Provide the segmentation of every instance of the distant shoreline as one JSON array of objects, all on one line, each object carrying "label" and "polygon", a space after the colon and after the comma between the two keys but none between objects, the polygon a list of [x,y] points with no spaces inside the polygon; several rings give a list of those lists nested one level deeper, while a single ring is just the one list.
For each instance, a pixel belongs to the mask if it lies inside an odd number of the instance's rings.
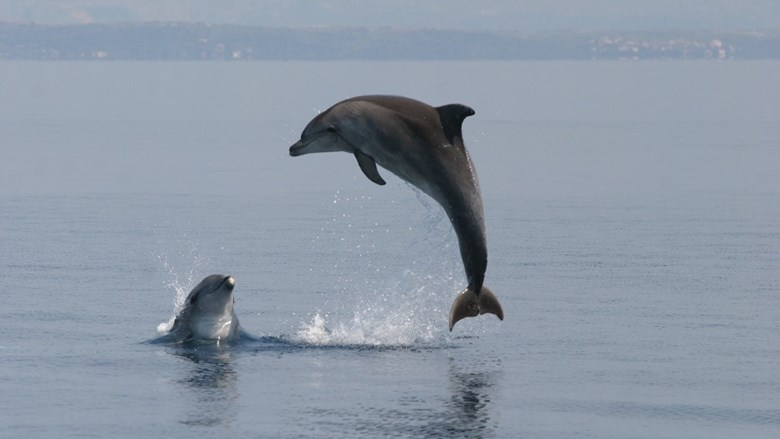
[{"label": "distant shoreline", "polygon": [[0,23],[0,60],[135,61],[373,61],[581,60],[759,60],[780,59],[780,29],[761,31],[647,31],[605,31],[503,32],[432,30],[402,30],[390,28],[275,28],[229,25],[212,25],[173,22],[169,23],[65,25],[60,26],[46,25]]}]

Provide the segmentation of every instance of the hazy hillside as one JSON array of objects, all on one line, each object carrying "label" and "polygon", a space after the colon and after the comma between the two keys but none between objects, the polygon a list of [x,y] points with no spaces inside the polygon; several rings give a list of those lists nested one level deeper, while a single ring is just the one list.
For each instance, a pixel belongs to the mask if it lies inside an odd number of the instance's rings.
[{"label": "hazy hillside", "polygon": [[631,30],[772,29],[780,24],[780,3],[776,0],[470,0],[370,0],[222,0],[218,1],[198,0],[0,0],[0,22],[45,24],[49,25],[142,23],[147,22],[180,22],[299,28],[322,26],[356,26],[372,28],[386,26],[407,29],[443,29],[465,31],[492,31],[521,30],[525,31],[602,29],[611,30]]},{"label": "hazy hillside", "polygon": [[507,32],[468,32],[433,30],[397,30],[389,28],[310,28],[302,29],[172,23],[51,26],[0,24],[0,59],[75,60],[365,60],[392,59],[396,60],[551,59],[780,59],[780,31],[766,32],[564,32],[529,33]]}]

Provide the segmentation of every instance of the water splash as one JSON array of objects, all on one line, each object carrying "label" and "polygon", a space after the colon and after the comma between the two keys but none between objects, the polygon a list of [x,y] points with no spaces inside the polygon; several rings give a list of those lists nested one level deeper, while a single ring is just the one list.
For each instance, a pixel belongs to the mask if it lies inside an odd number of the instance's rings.
[{"label": "water splash", "polygon": [[296,342],[319,346],[340,346],[349,345],[372,346],[434,346],[444,343],[446,323],[443,318],[445,314],[436,304],[436,293],[427,293],[423,287],[395,301],[388,298],[389,292],[378,295],[370,295],[354,304],[342,304],[341,309],[336,311],[332,315],[318,310],[310,321],[302,323],[298,331],[293,338]]},{"label": "water splash", "polygon": [[[157,332],[162,335],[170,330],[176,317],[184,305],[187,295],[200,279],[199,275],[209,263],[208,257],[200,253],[198,242],[187,244],[185,249],[172,255],[165,252],[157,255],[156,260],[165,276],[162,283],[165,289],[173,291],[173,312],[168,321],[160,323],[157,327]],[[189,269],[180,269],[179,266],[187,266]]]},{"label": "water splash", "polygon": [[354,309],[350,317],[344,319],[334,318],[318,310],[308,323],[303,323],[297,332],[293,337],[293,341],[304,344],[319,346],[377,346],[390,347],[435,346],[445,342],[443,331],[444,323],[440,318],[440,310],[436,310],[426,315],[422,309],[416,309],[411,305],[394,308],[370,305],[363,308]]},{"label": "water splash", "polygon": [[[384,346],[388,347],[435,346],[447,343],[447,316],[452,298],[462,286],[462,270],[452,229],[441,207],[415,188],[416,199],[410,197],[404,184],[399,182],[390,196],[399,196],[403,201],[336,192],[328,208],[330,219],[325,221],[312,242],[313,251],[338,255],[331,265],[321,267],[320,277],[333,282],[333,292],[328,293],[317,311],[301,322],[292,342],[320,346]],[[395,205],[388,215],[387,202]]]}]

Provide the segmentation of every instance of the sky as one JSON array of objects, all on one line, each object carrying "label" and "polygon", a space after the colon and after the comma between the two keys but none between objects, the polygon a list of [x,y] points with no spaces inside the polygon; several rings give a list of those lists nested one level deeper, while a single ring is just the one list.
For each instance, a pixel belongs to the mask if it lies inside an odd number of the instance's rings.
[{"label": "sky", "polygon": [[124,0],[0,0],[0,22],[51,24],[61,24],[172,21],[281,27],[345,26],[350,27],[391,27],[403,29],[510,30],[518,31],[575,30],[761,30],[780,28],[780,0],[125,0]]}]

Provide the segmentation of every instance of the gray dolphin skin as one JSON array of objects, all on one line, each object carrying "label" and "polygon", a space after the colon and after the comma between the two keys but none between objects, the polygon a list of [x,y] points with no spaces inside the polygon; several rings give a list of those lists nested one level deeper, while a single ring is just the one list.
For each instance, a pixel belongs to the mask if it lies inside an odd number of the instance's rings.
[{"label": "gray dolphin skin", "polygon": [[379,185],[386,184],[377,169],[377,164],[415,186],[438,202],[443,207],[451,222],[458,238],[461,255],[468,281],[468,287],[458,295],[452,306],[449,318],[449,330],[461,319],[491,312],[503,321],[503,311],[495,295],[483,285],[487,262],[487,251],[482,198],[475,169],[463,142],[461,127],[465,118],[476,113],[469,107],[458,103],[435,107],[413,99],[396,96],[373,95],[356,97],[339,102],[315,117],[304,129],[300,140],[290,147],[290,156],[298,156],[311,153],[343,151],[355,155],[359,166],[368,179]]},{"label": "gray dolphin skin", "polygon": [[235,279],[231,276],[219,274],[214,274],[206,277],[197,285],[189,293],[182,308],[176,316],[173,324],[168,333],[153,341],[157,343],[186,343],[196,341],[205,341],[228,342],[238,339],[242,334],[237,317],[234,310],[234,301],[233,292],[235,285]]}]

